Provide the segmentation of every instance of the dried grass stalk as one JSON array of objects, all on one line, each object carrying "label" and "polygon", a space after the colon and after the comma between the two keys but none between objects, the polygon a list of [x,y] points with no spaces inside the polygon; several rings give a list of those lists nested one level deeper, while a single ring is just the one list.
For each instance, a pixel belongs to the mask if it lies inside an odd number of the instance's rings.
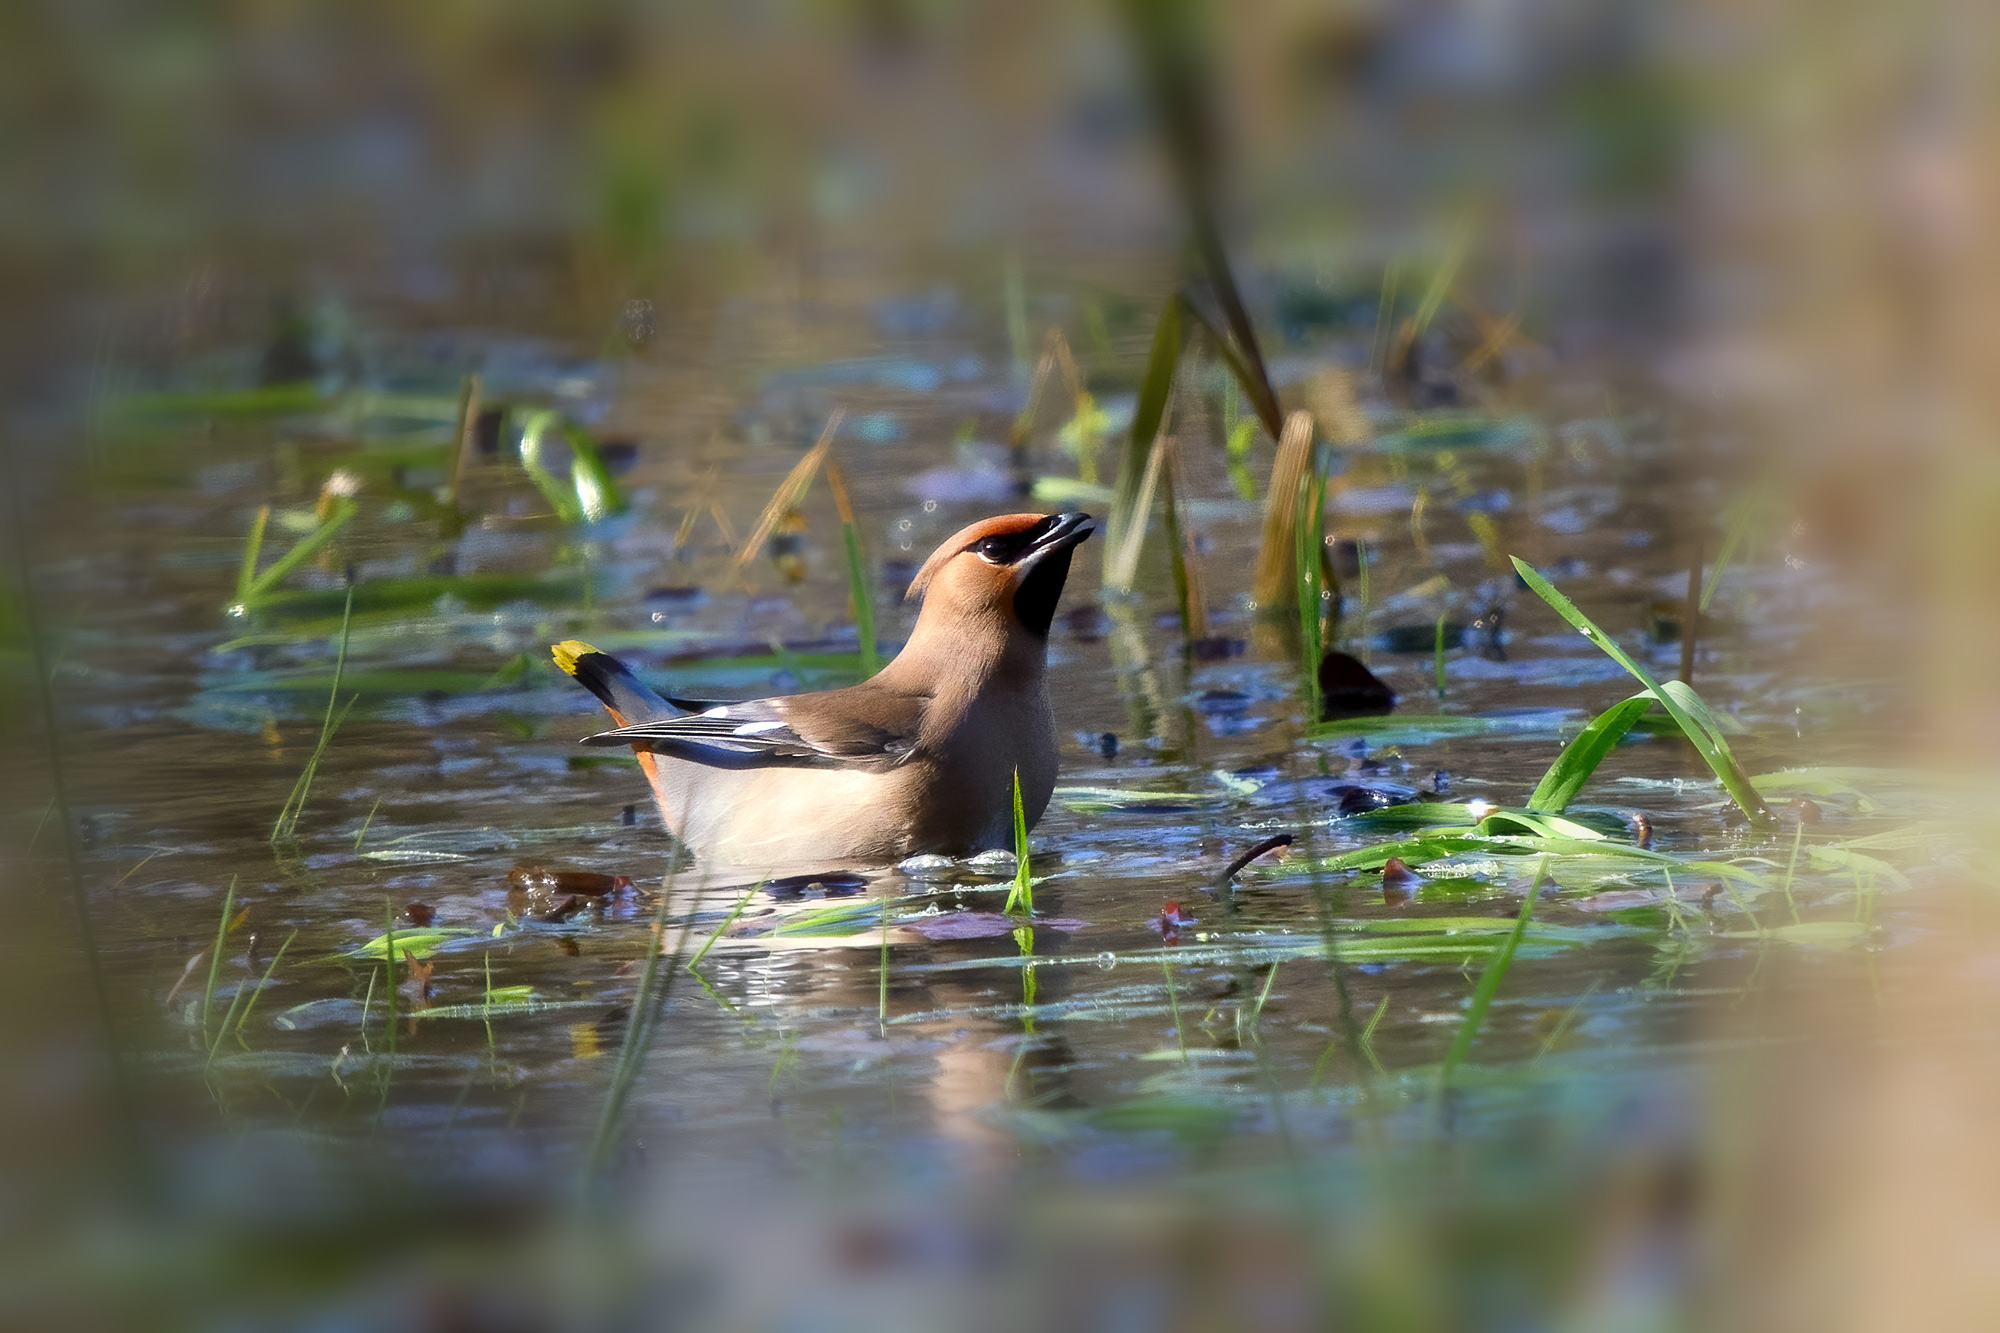
[{"label": "dried grass stalk", "polygon": [[1315,426],[1310,412],[1294,411],[1285,419],[1267,495],[1262,536],[1252,596],[1259,610],[1274,611],[1291,607],[1297,573],[1294,551],[1298,497],[1310,474]]}]

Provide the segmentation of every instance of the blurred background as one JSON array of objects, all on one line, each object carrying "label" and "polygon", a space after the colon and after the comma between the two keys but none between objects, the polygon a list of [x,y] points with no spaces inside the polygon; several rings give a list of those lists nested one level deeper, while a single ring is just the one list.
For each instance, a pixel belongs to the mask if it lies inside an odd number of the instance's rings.
[{"label": "blurred background", "polygon": [[[0,14],[0,284],[9,575],[0,598],[9,930],[0,1302],[23,1327],[280,1327],[1872,1328],[1989,1326],[2000,1303],[1993,845],[2000,301],[2000,17],[1982,3],[1707,5],[1646,0],[524,3],[19,4]],[[998,912],[991,867],[903,873],[853,889],[679,899],[636,771],[571,757],[592,710],[547,662],[546,643],[581,634],[673,684],[732,698],[849,682],[908,630],[900,589],[937,540],[983,513],[1081,506],[1150,534],[1121,578],[1105,540],[1084,548],[1053,643],[1066,784],[1034,842],[1051,927],[965,938],[917,918]],[[1568,736],[1634,687],[1513,576],[1507,554],[1532,562],[1661,675],[1691,675],[1779,815],[1775,833],[1741,817],[1691,746],[1664,734],[1619,748],[1589,791],[1612,828],[1640,812],[1683,871],[1563,861],[1484,1029],[1478,916],[1511,925],[1534,868],[1467,862],[1408,901],[1331,857],[1394,836],[1347,817],[1423,793],[1518,805]],[[1400,695],[1404,728],[1331,732],[1260,571],[1303,472],[1281,468],[1278,416],[1313,418],[1330,637]],[[1148,364],[1170,310],[1188,330],[1166,410],[1176,447],[1134,510]],[[1284,829],[1295,855],[1249,891],[1203,895],[1232,855]],[[1348,952],[1323,941],[1429,915],[1441,952]],[[756,933],[800,909],[820,947]],[[385,969],[394,930],[439,931]]]}]

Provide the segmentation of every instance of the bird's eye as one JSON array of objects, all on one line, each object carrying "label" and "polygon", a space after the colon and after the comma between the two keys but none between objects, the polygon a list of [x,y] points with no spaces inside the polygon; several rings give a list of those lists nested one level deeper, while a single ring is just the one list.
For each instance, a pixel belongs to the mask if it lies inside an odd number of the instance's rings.
[{"label": "bird's eye", "polygon": [[987,561],[997,564],[1007,563],[1014,553],[1013,549],[1015,542],[1008,538],[995,536],[986,538],[977,543],[974,548],[975,552]]}]

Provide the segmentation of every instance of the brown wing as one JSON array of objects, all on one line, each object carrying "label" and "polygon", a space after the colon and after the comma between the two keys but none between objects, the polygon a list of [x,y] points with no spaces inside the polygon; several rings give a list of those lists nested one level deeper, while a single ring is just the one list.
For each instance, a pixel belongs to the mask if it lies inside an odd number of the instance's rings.
[{"label": "brown wing", "polygon": [[872,683],[841,690],[724,704],[694,714],[652,720],[586,737],[585,744],[606,745],[634,744],[648,750],[718,767],[813,766],[877,769],[891,768],[910,757],[920,731],[927,697],[902,694],[871,687]]}]

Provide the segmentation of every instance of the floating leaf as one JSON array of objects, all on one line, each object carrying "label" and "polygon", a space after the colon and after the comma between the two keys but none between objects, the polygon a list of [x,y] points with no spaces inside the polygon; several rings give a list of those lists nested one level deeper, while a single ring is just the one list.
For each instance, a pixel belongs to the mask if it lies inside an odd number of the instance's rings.
[{"label": "floating leaf", "polygon": [[[399,957],[405,955],[420,959],[429,957],[443,945],[453,940],[481,934],[478,930],[462,928],[440,928],[414,929],[399,930],[394,933],[395,948]],[[345,957],[387,958],[390,935],[385,933],[346,953]]]},{"label": "floating leaf", "polygon": [[1166,811],[1198,809],[1223,803],[1228,798],[1218,793],[1198,793],[1086,786],[1055,788],[1053,798],[1066,808],[1082,813],[1100,813],[1120,809]]}]

